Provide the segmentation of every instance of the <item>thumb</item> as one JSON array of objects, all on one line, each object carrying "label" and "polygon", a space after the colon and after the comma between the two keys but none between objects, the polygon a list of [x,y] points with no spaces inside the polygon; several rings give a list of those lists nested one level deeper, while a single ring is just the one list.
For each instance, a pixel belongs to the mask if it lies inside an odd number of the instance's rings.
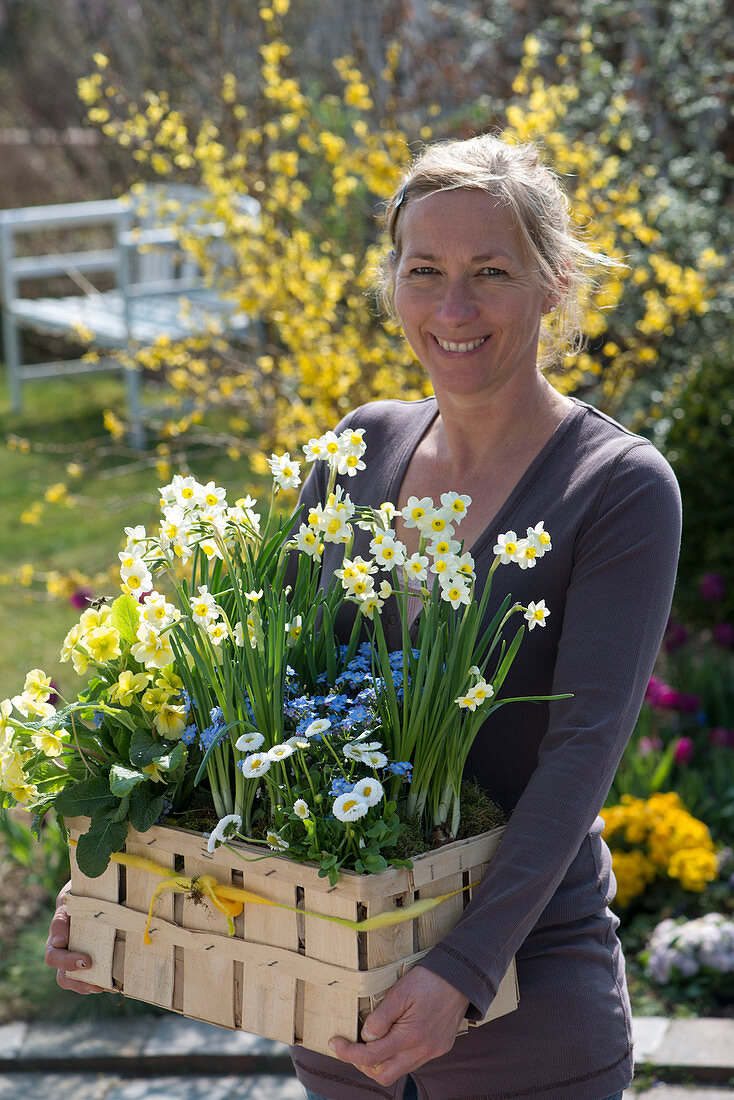
[{"label": "thumb", "polygon": [[388,1001],[383,1001],[375,1010],[368,1015],[361,1030],[361,1037],[364,1042],[371,1042],[385,1037],[399,1014],[391,1010]]}]

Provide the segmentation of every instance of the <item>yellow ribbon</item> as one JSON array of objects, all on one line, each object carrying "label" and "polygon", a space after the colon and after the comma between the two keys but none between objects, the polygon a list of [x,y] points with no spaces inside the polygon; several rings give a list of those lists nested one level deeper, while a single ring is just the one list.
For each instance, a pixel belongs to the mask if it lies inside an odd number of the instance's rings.
[{"label": "yellow ribbon", "polygon": [[250,891],[219,883],[212,875],[185,877],[144,857],[123,853],[115,853],[110,858],[119,864],[148,871],[161,877],[163,881],[155,888],[151,899],[143,942],[151,944],[149,929],[157,896],[168,889],[178,893],[199,892],[206,896],[214,907],[226,917],[229,936],[236,934],[233,918],[241,913],[245,903],[269,905],[334,923],[358,932],[365,932],[387,927],[415,918],[431,910],[444,901],[478,884],[473,883],[454,891],[435,897],[421,899],[404,908],[383,912],[359,921],[319,913],[271,900]]}]

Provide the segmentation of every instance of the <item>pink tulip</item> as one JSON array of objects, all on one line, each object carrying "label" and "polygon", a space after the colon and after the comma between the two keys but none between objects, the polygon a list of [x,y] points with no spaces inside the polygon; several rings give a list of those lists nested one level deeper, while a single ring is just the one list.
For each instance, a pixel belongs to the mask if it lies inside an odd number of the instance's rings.
[{"label": "pink tulip", "polygon": [[694,753],[694,743],[690,737],[683,736],[678,739],[675,746],[674,759],[677,764],[686,765],[693,759]]}]

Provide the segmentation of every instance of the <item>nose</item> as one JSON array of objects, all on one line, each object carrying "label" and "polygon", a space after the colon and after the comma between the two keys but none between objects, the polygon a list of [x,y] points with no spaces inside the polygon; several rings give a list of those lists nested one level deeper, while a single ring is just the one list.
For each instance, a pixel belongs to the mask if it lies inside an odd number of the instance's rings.
[{"label": "nose", "polygon": [[477,318],[479,311],[473,296],[471,287],[465,279],[451,279],[444,283],[440,300],[437,306],[437,319],[448,326],[461,326],[473,322]]}]

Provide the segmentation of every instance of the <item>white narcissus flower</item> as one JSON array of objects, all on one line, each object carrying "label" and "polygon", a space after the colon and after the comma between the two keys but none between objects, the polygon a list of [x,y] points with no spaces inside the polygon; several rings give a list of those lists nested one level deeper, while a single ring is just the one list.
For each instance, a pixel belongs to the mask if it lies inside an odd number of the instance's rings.
[{"label": "white narcissus flower", "polygon": [[441,494],[441,503],[445,511],[452,514],[454,523],[460,523],[472,501],[472,497],[452,492]]},{"label": "white narcissus flower", "polygon": [[419,498],[415,496],[410,496],[406,505],[400,512],[404,519],[406,528],[418,527],[428,513],[433,511],[433,499],[429,497]]},{"label": "white narcissus flower", "polygon": [[327,455],[322,439],[314,437],[307,442],[302,448],[307,462],[313,462],[319,460],[325,459]]},{"label": "white narcissus flower", "polygon": [[213,596],[208,590],[206,584],[199,587],[197,595],[189,599],[194,620],[197,624],[205,627],[218,618],[220,611]]},{"label": "white narcissus flower", "polygon": [[462,576],[451,578],[451,581],[441,585],[441,598],[447,602],[450,602],[453,609],[455,610],[462,604],[468,605],[471,601],[471,590]]},{"label": "white narcissus flower", "polygon": [[285,631],[288,645],[291,646],[297,643],[302,633],[303,627],[301,615],[297,615],[293,620],[285,624]]},{"label": "white narcissus flower", "polygon": [[337,466],[337,472],[342,476],[356,476],[357,472],[366,469],[366,465],[357,455],[351,454],[345,454],[339,460]]},{"label": "white narcissus flower", "polygon": [[375,559],[382,568],[389,570],[396,566],[402,566],[406,559],[406,549],[405,545],[394,537],[387,534],[378,543],[374,539],[371,549],[374,554]]},{"label": "white narcissus flower", "polygon": [[368,777],[357,782],[353,788],[353,794],[358,795],[365,799],[369,807],[376,805],[384,796],[384,790],[382,785],[378,780]]},{"label": "white narcissus flower", "polygon": [[551,536],[544,528],[544,521],[541,521],[533,527],[527,527],[527,537],[529,541],[535,545],[538,559],[541,557],[552,549]]},{"label": "white narcissus flower", "polygon": [[363,597],[359,603],[359,609],[363,615],[372,620],[375,613],[379,613],[382,609],[385,602],[373,593]]},{"label": "white narcissus flower", "polygon": [[530,539],[519,539],[515,555],[515,560],[523,570],[536,567],[535,566],[538,553],[536,545]]},{"label": "white narcissus flower", "polygon": [[369,806],[366,799],[352,792],[348,792],[338,796],[333,804],[332,811],[335,817],[340,821],[349,822],[357,820],[362,817],[368,812]]},{"label": "white narcissus flower", "polygon": [[517,552],[518,542],[518,536],[514,531],[510,530],[504,534],[499,535],[496,544],[493,549],[493,553],[500,558],[501,564],[508,564],[516,560],[515,556]]},{"label": "white narcissus flower", "polygon": [[131,560],[129,565],[122,564],[120,571],[121,580],[124,586],[134,594],[147,591],[153,588],[153,578],[144,561],[136,558]]},{"label": "white narcissus flower", "polygon": [[207,849],[209,853],[212,853],[218,845],[224,843],[226,838],[238,832],[242,825],[242,818],[237,814],[232,814],[222,817],[210,835],[207,842]]},{"label": "white narcissus flower", "polygon": [[291,459],[288,451],[282,457],[272,453],[269,463],[270,468],[275,484],[283,489],[289,489],[297,487],[301,483],[300,474],[300,462]]},{"label": "white narcissus flower", "polygon": [[256,778],[263,775],[270,769],[272,762],[266,753],[254,753],[245,757],[240,766],[244,775],[249,778]]},{"label": "white narcissus flower", "polygon": [[244,734],[239,737],[235,743],[235,748],[240,751],[255,751],[261,747],[264,743],[265,739],[261,733],[255,731],[248,734]]},{"label": "white narcissus flower", "polygon": [[298,799],[294,802],[293,809],[296,815],[302,820],[307,820],[310,816],[310,810],[304,799]]},{"label": "white narcissus flower", "polygon": [[206,631],[210,639],[214,645],[219,646],[228,638],[228,629],[225,623],[221,622],[213,622],[206,627]]},{"label": "white narcissus flower", "polygon": [[545,626],[545,620],[551,612],[547,608],[543,599],[538,602],[530,601],[523,617],[529,622],[528,630],[531,632],[536,625],[543,627]]},{"label": "white narcissus flower", "polygon": [[303,523],[300,527],[295,540],[297,549],[314,557],[320,556],[323,548],[319,535],[318,530]]}]

